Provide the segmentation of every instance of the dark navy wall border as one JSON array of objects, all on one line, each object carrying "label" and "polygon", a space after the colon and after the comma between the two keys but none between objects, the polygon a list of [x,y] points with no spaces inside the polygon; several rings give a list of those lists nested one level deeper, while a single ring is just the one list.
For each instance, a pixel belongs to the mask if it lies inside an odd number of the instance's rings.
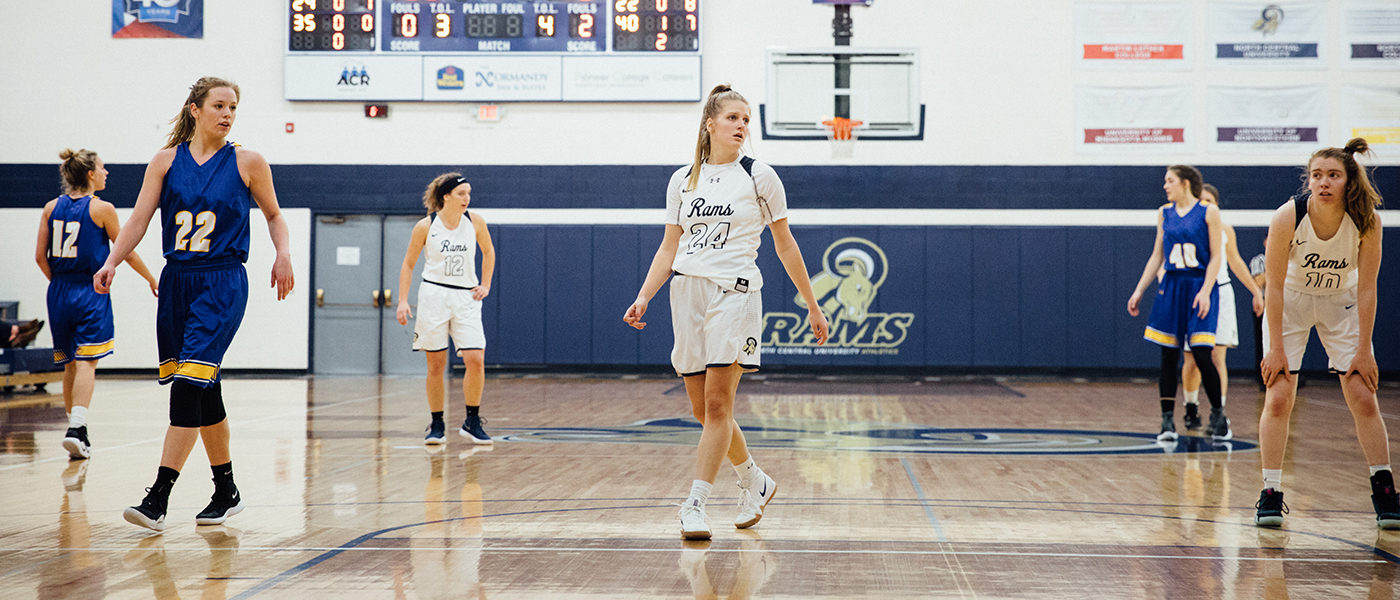
[{"label": "dark navy wall border", "polygon": [[[1153,207],[1163,201],[1162,182],[1164,166],[776,166],[794,208],[1077,209],[1139,209]],[[280,203],[287,208],[309,208],[316,212],[421,213],[418,201],[427,182],[444,171],[462,171],[473,184],[475,200],[482,207],[517,208],[659,208],[664,206],[664,185],[677,165],[506,166],[282,165],[273,167]],[[1302,165],[1294,166],[1203,166],[1204,177],[1221,190],[1227,209],[1269,209],[1277,207],[1301,187]],[[0,164],[0,208],[37,207],[60,192],[57,164]],[[108,189],[101,196],[119,207],[133,206],[146,165],[109,164]],[[1379,190],[1393,205],[1400,201],[1400,167],[1386,166],[1372,171]]]}]

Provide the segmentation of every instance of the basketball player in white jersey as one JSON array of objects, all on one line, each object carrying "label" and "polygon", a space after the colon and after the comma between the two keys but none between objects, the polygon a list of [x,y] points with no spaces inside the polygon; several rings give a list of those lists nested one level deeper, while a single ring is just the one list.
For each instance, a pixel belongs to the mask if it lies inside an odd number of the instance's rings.
[{"label": "basketball player in white jersey", "polygon": [[[445,443],[444,402],[444,383],[449,335],[465,365],[463,386],[466,415],[458,434],[477,444],[491,444],[492,440],[484,431],[479,412],[484,381],[484,356],[485,340],[481,316],[481,301],[489,294],[495,263],[495,252],[485,219],[467,212],[471,197],[471,185],[457,172],[439,175],[426,188],[423,201],[430,214],[414,226],[400,273],[396,317],[402,326],[414,315],[407,300],[413,272],[420,252],[425,259],[418,299],[418,310],[414,332],[414,351],[425,351],[428,370],[426,392],[432,419],[425,436],[425,444],[435,446]],[[474,257],[479,246],[481,255],[481,277],[477,277]]]},{"label": "basketball player in white jersey", "polygon": [[1382,253],[1382,227],[1376,210],[1382,199],[1353,155],[1369,151],[1366,139],[1354,138],[1343,148],[1325,148],[1314,153],[1307,164],[1307,194],[1298,196],[1281,206],[1272,219],[1266,245],[1267,278],[1265,332],[1265,354],[1260,371],[1268,388],[1259,426],[1264,488],[1256,505],[1256,525],[1279,527],[1288,508],[1283,500],[1282,471],[1296,389],[1296,380],[1311,329],[1315,327],[1328,355],[1330,369],[1340,375],[1343,393],[1354,420],[1359,443],[1370,468],[1373,506],[1381,529],[1400,529],[1400,507],[1390,466],[1387,429],[1380,413],[1376,394],[1379,372],[1371,343],[1377,308],[1377,281]]},{"label": "basketball player in white jersey", "polygon": [[[1225,265],[1220,268],[1217,280],[1219,306],[1215,344],[1210,356],[1220,376],[1220,396],[1222,405],[1227,404],[1228,376],[1226,364],[1226,351],[1239,345],[1239,331],[1236,313],[1235,296],[1230,276],[1231,270],[1252,295],[1252,309],[1255,315],[1263,315],[1263,292],[1250,274],[1249,267],[1238,252],[1235,229],[1222,221],[1222,243]],[[1201,374],[1195,363],[1193,354],[1187,353],[1183,356],[1182,379],[1186,413],[1183,421],[1187,429],[1197,429],[1201,427],[1198,404],[1198,397],[1201,385]],[[1203,184],[1201,202],[1220,207],[1219,190],[1211,184]]]},{"label": "basketball player in white jersey", "polygon": [[758,523],[778,484],[752,462],[743,433],[733,418],[734,397],[741,373],[759,368],[762,325],[761,288],[764,282],[755,261],[765,225],[771,231],[776,255],[809,308],[810,337],[824,344],[828,324],[815,299],[799,248],[788,227],[785,191],[774,169],[740,153],[749,131],[750,109],[746,100],[724,83],[713,88],[704,105],[693,164],[675,171],[668,184],[665,234],[635,301],[624,314],[624,321],[639,330],[650,299],[670,279],[674,344],[671,363],[684,381],[694,416],[703,424],[691,490],[680,511],[682,537],[689,539],[710,539],[705,506],[722,459],[727,456],[739,476],[740,504],[735,526],[743,529]]}]

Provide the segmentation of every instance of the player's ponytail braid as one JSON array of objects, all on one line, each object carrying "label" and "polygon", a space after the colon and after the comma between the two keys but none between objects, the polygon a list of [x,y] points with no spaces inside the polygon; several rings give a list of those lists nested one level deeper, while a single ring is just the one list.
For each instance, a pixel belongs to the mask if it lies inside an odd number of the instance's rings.
[{"label": "player's ponytail braid", "polygon": [[737,100],[747,104],[747,100],[727,83],[722,83],[715,86],[706,99],[699,128],[695,154],[685,191],[694,190],[698,184],[701,166],[709,157],[711,153],[711,146],[709,132],[707,127],[709,120],[717,116],[722,103],[729,100]]},{"label": "player's ponytail braid", "polygon": [[1347,185],[1343,195],[1345,209],[1363,237],[1376,227],[1378,221],[1375,211],[1383,205],[1382,198],[1370,180],[1368,170],[1359,164],[1355,157],[1356,154],[1370,154],[1369,144],[1363,137],[1352,138],[1343,148],[1324,148],[1315,152],[1310,158],[1304,175],[1305,182],[1314,161],[1320,158],[1333,158],[1342,163],[1347,176]]},{"label": "player's ponytail braid", "polygon": [[237,100],[241,95],[238,86],[230,81],[215,77],[203,77],[190,87],[190,91],[178,114],[170,121],[174,126],[168,136],[165,148],[171,148],[194,138],[195,120],[190,111],[191,105],[202,107],[211,89],[222,87],[233,89]]}]

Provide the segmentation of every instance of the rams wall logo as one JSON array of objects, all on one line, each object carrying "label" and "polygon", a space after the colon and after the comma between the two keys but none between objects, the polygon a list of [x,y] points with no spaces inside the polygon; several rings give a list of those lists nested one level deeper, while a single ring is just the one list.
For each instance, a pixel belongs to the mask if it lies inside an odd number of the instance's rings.
[{"label": "rams wall logo", "polygon": [[[897,354],[899,345],[904,341],[915,317],[914,313],[890,313],[870,312],[881,286],[889,275],[889,263],[883,250],[869,240],[857,237],[847,237],[838,240],[826,249],[822,261],[824,270],[812,279],[812,287],[820,308],[828,321],[830,334],[826,346],[818,346],[804,314],[775,312],[765,314],[764,333],[765,353],[792,354]],[[807,305],[800,295],[793,300],[798,307],[806,309]]]},{"label": "rams wall logo", "polygon": [[1274,34],[1278,28],[1284,16],[1284,11],[1279,5],[1271,4],[1262,9],[1260,18],[1253,24],[1252,29],[1266,36]]},{"label": "rams wall logo", "polygon": [[437,71],[436,82],[437,89],[442,90],[460,90],[464,88],[465,84],[463,74],[463,70],[457,67],[449,65],[442,68]]}]

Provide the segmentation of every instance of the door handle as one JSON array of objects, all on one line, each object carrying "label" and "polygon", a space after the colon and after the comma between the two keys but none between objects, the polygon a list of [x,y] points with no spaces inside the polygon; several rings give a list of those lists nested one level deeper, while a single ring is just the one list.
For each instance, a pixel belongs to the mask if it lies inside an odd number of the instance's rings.
[{"label": "door handle", "polygon": [[324,296],[325,292],[323,288],[318,288],[316,292],[316,303],[317,307],[324,307]]},{"label": "door handle", "polygon": [[380,308],[380,295],[381,293],[379,289],[372,290],[372,306],[375,308]]},{"label": "door handle", "polygon": [[386,309],[392,307],[392,290],[387,288],[383,290],[383,296],[384,300],[383,304]]}]

